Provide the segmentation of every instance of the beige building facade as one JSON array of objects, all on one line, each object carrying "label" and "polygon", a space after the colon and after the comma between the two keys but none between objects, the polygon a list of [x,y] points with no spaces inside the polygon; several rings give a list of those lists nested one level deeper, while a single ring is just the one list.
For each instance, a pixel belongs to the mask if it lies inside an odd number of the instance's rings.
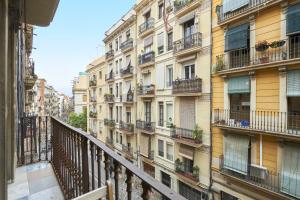
[{"label": "beige building facade", "polygon": [[72,90],[73,94],[73,98],[74,112],[77,114],[83,113],[86,108],[87,110],[87,101],[88,103],[87,94],[88,87],[89,82],[87,74],[84,72],[80,72],[78,77],[75,78],[73,82],[73,86]]}]

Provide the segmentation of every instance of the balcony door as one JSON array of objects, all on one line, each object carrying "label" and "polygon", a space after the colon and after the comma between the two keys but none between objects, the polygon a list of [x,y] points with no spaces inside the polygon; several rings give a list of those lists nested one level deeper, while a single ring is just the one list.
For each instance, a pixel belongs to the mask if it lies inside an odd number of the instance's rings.
[{"label": "balcony door", "polygon": [[144,103],[145,107],[145,122],[148,124],[152,123],[151,122],[151,102],[146,102]]},{"label": "balcony door", "polygon": [[192,36],[195,32],[194,19],[194,18],[184,23],[184,48],[188,48],[192,46],[193,43]]},{"label": "balcony door", "polygon": [[184,79],[186,80],[195,78],[195,65],[193,64],[189,65],[185,65],[184,68]]},{"label": "balcony door", "polygon": [[180,123],[181,128],[193,130],[195,126],[195,99],[192,97],[184,97],[180,99]]}]

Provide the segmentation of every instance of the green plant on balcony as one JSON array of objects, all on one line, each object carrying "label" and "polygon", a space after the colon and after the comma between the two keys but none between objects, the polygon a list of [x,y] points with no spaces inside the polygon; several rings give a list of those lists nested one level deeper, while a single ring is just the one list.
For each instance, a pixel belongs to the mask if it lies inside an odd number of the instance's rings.
[{"label": "green plant on balcony", "polygon": [[178,172],[183,172],[183,162],[179,160],[181,159],[177,158],[175,161],[175,171]]},{"label": "green plant on balcony", "polygon": [[269,47],[269,43],[265,40],[261,41],[259,41],[255,46],[256,51],[262,52],[268,49]]},{"label": "green plant on balcony", "polygon": [[90,80],[89,83],[90,86],[96,86],[96,80]]},{"label": "green plant on balcony", "polygon": [[274,41],[268,45],[272,48],[276,48],[281,47],[286,43],[285,40],[276,40],[278,41]]},{"label": "green plant on balcony", "polygon": [[200,169],[199,168],[197,165],[195,166],[194,166],[192,170],[193,170],[192,173],[192,175],[195,177],[193,178],[198,178]]},{"label": "green plant on balcony", "polygon": [[224,58],[223,57],[219,57],[219,56],[215,59],[218,59],[216,61],[215,68],[215,72],[217,72],[223,70],[225,65],[224,62]]},{"label": "green plant on balcony", "polygon": [[193,133],[193,138],[197,143],[201,143],[202,142],[202,138],[203,130],[201,129],[200,128],[196,123],[195,128],[192,133]]},{"label": "green plant on balcony", "polygon": [[89,116],[92,118],[96,118],[97,116],[97,112],[90,111]]}]

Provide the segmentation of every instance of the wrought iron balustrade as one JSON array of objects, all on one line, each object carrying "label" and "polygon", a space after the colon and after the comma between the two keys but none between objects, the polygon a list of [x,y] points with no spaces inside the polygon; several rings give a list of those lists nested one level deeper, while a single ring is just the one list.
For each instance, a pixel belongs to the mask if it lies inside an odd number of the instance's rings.
[{"label": "wrought iron balustrade", "polygon": [[174,48],[174,53],[180,52],[180,51],[188,49],[195,47],[201,47],[202,45],[202,33],[198,32],[183,38],[177,41],[175,41],[173,46]]}]

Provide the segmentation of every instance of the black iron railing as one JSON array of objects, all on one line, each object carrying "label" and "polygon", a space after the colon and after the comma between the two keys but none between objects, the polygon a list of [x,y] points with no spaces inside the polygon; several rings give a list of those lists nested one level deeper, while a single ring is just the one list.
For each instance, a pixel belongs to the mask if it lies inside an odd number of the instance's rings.
[{"label": "black iron railing", "polygon": [[290,135],[295,135],[300,136],[300,112],[289,112],[267,111],[238,111],[223,109],[214,109],[214,124],[216,125],[229,127],[236,128],[249,129],[253,130],[285,134]]},{"label": "black iron railing", "polygon": [[114,142],[113,143],[113,138],[107,137],[106,138],[106,144],[113,146]]},{"label": "black iron railing", "polygon": [[202,79],[198,78],[194,78],[192,79],[176,79],[174,82],[173,80],[172,87],[173,85],[172,90],[173,94],[184,93],[195,93],[202,92]]},{"label": "black iron railing", "polygon": [[116,97],[112,94],[105,94],[104,97],[105,102],[112,103],[114,102],[115,98]]},{"label": "black iron railing", "polygon": [[[119,199],[123,192],[126,191],[126,195],[128,199],[135,199],[139,198],[137,193],[133,193],[133,180],[135,179],[139,180],[142,190],[141,199],[149,199],[151,189],[152,190],[160,194],[162,198],[172,199],[176,199],[180,200],[185,199],[158,181],[151,177],[121,156],[116,153],[99,140],[88,134],[64,123],[56,119],[52,118],[52,125],[53,129],[52,133],[53,153],[52,162],[54,170],[65,196],[65,199],[70,199],[74,198],[103,186],[103,180],[113,180],[114,184],[114,193],[115,199]],[[120,175],[122,172],[127,178],[125,185],[121,184]],[[100,170],[104,168],[104,174],[102,170]]]},{"label": "black iron railing", "polygon": [[151,85],[142,86],[138,86],[137,89],[137,95],[154,95],[155,91],[155,85],[151,84]]},{"label": "black iron railing", "polygon": [[122,52],[123,51],[125,50],[133,47],[133,40],[134,39],[130,38],[128,39],[124,42],[122,43],[120,49],[121,47]]},{"label": "black iron railing", "polygon": [[202,45],[202,33],[201,33],[198,32],[191,35],[174,42],[174,53],[176,53],[183,50],[189,49],[193,47],[201,47]]},{"label": "black iron railing", "polygon": [[171,128],[171,136],[174,138],[183,140],[187,140],[194,143],[201,144],[202,142],[202,135],[197,135],[197,137],[194,133],[195,130],[173,127],[175,128]]},{"label": "black iron railing", "polygon": [[120,124],[120,129],[127,132],[133,132],[134,130],[134,124],[128,123],[121,121]]},{"label": "black iron railing", "polygon": [[150,132],[154,132],[155,130],[155,122],[148,122],[140,120],[137,120],[136,123],[136,128],[139,129],[144,130]]},{"label": "black iron railing", "polygon": [[153,51],[139,55],[139,60],[138,58],[139,62],[139,65],[142,65],[147,63],[151,63],[155,61],[155,52]]},{"label": "black iron railing", "polygon": [[139,34],[141,34],[153,28],[154,28],[154,18],[150,18],[148,19],[143,23],[139,26]]},{"label": "black iron railing", "polygon": [[90,111],[89,113],[89,117],[92,118],[97,118],[97,112],[95,111]]},{"label": "black iron railing", "polygon": [[131,156],[133,156],[133,148],[126,145],[122,144],[122,151],[128,155]]},{"label": "black iron railing", "polygon": [[111,119],[109,119],[105,118],[104,121],[104,125],[107,126],[111,127],[115,127],[115,120]]},{"label": "black iron railing", "polygon": [[177,12],[183,8],[189,5],[193,2],[197,0],[177,0],[179,1],[174,1],[174,8],[175,12]]},{"label": "black iron railing", "polygon": [[105,80],[108,81],[114,80],[114,74],[112,70],[111,72],[105,75]]},{"label": "black iron railing", "polygon": [[125,69],[121,69],[120,71],[121,77],[128,76],[129,75],[133,75],[133,67],[131,66],[129,66]]},{"label": "black iron railing", "polygon": [[89,86],[92,87],[97,85],[97,80],[93,79],[92,79],[90,80],[89,81]]},{"label": "black iron railing", "polygon": [[90,98],[90,102],[94,103],[97,102],[96,97],[95,96],[91,96]]},{"label": "black iron railing", "polygon": [[107,52],[106,53],[106,59],[109,59],[114,57],[114,50],[110,49],[112,50],[110,50]]},{"label": "black iron railing", "polygon": [[199,170],[198,166],[194,166],[193,169],[189,170],[186,169],[184,165],[184,163],[179,160],[176,160],[175,163],[175,172],[179,174],[196,182],[200,181],[199,180]]},{"label": "black iron railing", "polygon": [[122,100],[123,98],[123,102],[128,103],[133,103],[134,99],[134,95],[133,91],[132,91],[128,92],[128,93],[123,95]]}]

